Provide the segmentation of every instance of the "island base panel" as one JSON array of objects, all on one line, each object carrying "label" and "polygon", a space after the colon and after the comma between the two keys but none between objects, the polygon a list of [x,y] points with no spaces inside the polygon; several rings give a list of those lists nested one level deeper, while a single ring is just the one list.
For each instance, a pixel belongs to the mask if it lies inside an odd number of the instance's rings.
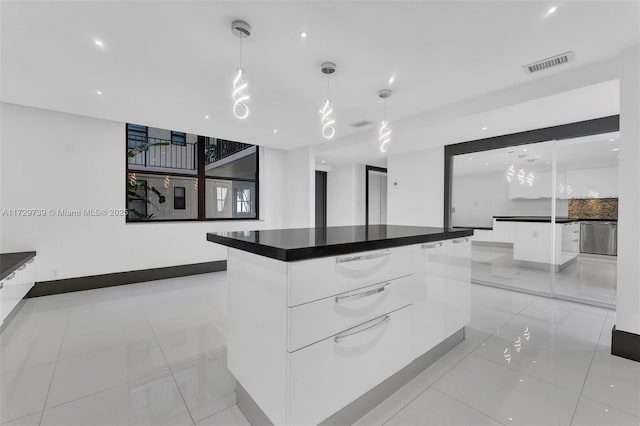
[{"label": "island base panel", "polygon": [[[462,328],[394,374],[319,424],[328,425],[351,424],[362,417],[414,378],[462,341],[465,337],[465,330]],[[270,425],[274,424],[253,399],[240,382],[236,380],[236,395],[237,405],[251,425]]]}]

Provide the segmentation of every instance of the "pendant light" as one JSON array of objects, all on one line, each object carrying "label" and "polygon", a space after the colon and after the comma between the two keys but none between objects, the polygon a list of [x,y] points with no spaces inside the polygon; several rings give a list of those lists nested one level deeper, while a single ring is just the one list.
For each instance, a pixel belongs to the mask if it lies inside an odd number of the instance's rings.
[{"label": "pendant light", "polygon": [[321,72],[327,76],[327,85],[326,96],[322,106],[319,112],[321,116],[322,136],[328,140],[332,139],[335,135],[335,127],[334,129],[335,120],[333,116],[333,106],[329,94],[330,96],[329,76],[335,72],[337,66],[332,62],[325,62],[321,64]]},{"label": "pendant light", "polygon": [[239,65],[236,71],[233,83],[233,90],[232,94],[233,106],[233,113],[236,118],[240,119],[244,119],[249,116],[250,110],[246,102],[250,100],[250,97],[246,91],[248,84],[245,79],[246,70],[242,67],[243,39],[251,36],[251,27],[247,22],[240,20],[236,20],[232,22],[231,30],[233,34],[240,38],[240,46]]},{"label": "pendant light", "polygon": [[381,123],[380,127],[378,131],[378,140],[380,144],[380,151],[385,154],[388,150],[388,145],[391,141],[391,130],[388,125],[386,110],[386,99],[390,97],[393,92],[389,89],[383,89],[379,91],[379,98],[381,98],[383,103],[383,119]]}]

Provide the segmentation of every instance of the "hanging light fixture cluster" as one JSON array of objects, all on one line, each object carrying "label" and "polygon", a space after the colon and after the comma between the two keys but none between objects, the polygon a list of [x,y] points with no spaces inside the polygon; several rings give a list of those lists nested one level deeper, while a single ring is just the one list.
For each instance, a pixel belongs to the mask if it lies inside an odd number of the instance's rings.
[{"label": "hanging light fixture cluster", "polygon": [[[231,25],[232,33],[240,39],[239,48],[239,63],[234,75],[232,86],[232,111],[235,117],[240,120],[246,119],[250,113],[249,102],[251,98],[248,91],[249,84],[246,79],[246,71],[243,66],[243,40],[251,35],[251,28],[250,24],[242,20],[234,20]],[[336,64],[332,62],[323,62],[321,65],[321,72],[326,75],[327,79],[326,95],[319,110],[322,138],[329,140],[333,139],[336,135],[334,111],[333,103],[330,96],[330,77],[336,70]],[[383,102],[384,114],[378,132],[378,141],[380,145],[380,151],[385,154],[391,141],[391,131],[386,115],[386,100],[392,93],[390,89],[383,89],[379,91],[379,96]]]},{"label": "hanging light fixture cluster", "polygon": [[232,94],[233,106],[233,113],[236,118],[240,119],[244,119],[249,116],[250,110],[246,102],[250,100],[250,96],[247,92],[248,84],[245,79],[245,70],[242,65],[242,57],[243,39],[249,37],[251,34],[251,27],[247,22],[240,20],[236,20],[232,22],[232,30],[233,34],[240,38],[240,46],[239,65],[236,70],[235,77],[233,81],[233,90]]},{"label": "hanging light fixture cluster", "polygon": [[389,128],[386,111],[386,99],[390,97],[393,92],[389,89],[383,89],[379,91],[379,98],[381,98],[383,103],[383,118],[380,126],[378,132],[378,141],[380,144],[380,151],[385,154],[388,150],[388,145],[391,141],[391,129]]},{"label": "hanging light fixture cluster", "polygon": [[506,174],[506,180],[510,183],[515,179],[519,184],[524,185],[525,183],[529,186],[533,186],[535,179],[535,175],[533,171],[526,172],[525,168],[521,168],[516,172],[515,166],[512,164],[510,164],[507,169]]}]

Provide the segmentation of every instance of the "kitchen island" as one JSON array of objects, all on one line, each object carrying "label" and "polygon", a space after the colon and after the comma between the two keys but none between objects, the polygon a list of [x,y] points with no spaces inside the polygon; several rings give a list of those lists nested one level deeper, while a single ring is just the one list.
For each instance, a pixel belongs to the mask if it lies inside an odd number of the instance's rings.
[{"label": "kitchen island", "polygon": [[385,225],[372,225],[210,233],[206,235],[208,240],[228,247],[227,279],[229,296],[228,368],[237,380],[237,404],[252,424],[302,425],[352,423],[416,375],[464,338],[464,327],[470,320],[470,241],[473,230]]}]

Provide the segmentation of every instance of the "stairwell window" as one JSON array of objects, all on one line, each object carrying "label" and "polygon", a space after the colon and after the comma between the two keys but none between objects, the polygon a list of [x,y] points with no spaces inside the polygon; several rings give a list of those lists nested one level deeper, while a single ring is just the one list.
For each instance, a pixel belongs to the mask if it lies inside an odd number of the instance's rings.
[{"label": "stairwell window", "polygon": [[195,220],[209,220],[258,219],[259,184],[258,179],[259,150],[257,146],[249,144],[129,123],[126,127],[127,167],[126,176],[128,216],[127,222]]}]

